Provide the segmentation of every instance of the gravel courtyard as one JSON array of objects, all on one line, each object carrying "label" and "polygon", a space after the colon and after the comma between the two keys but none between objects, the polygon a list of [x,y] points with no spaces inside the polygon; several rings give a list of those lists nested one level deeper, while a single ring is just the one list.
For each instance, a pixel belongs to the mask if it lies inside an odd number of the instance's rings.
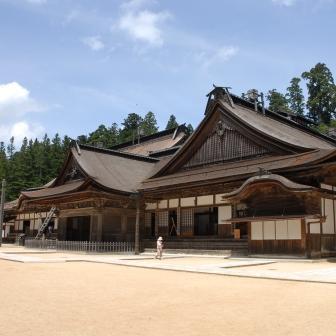
[{"label": "gravel courtyard", "polygon": [[232,277],[127,267],[123,266],[82,262],[33,264],[0,260],[1,297],[0,320],[0,335],[55,335],[60,336],[139,335],[143,336],[160,335],[288,335],[335,335],[334,310],[336,299],[335,285]]}]

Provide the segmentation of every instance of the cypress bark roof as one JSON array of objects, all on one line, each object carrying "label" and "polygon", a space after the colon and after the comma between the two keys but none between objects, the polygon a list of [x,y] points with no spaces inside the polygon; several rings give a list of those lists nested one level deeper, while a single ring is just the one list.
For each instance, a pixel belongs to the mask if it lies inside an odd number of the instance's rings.
[{"label": "cypress bark roof", "polygon": [[[129,153],[138,154],[142,155],[149,156],[153,153],[155,153],[157,157],[161,151],[163,152],[167,150],[173,150],[173,148],[183,143],[187,139],[188,135],[187,129],[185,125],[181,125],[176,128],[171,129],[162,131],[148,136],[140,137],[138,144],[136,138],[134,143],[130,141],[111,147],[111,149]],[[175,151],[178,149],[176,147]]]},{"label": "cypress bark roof", "polygon": [[[157,159],[134,155],[127,153],[121,153],[117,151],[100,149],[93,147],[81,145],[79,149],[71,148],[70,152],[61,172],[58,177],[54,180],[53,184],[41,189],[28,191],[23,191],[21,194],[23,198],[31,199],[52,197],[74,192],[84,189],[90,184],[111,192],[129,194],[136,192],[144,179],[148,178],[155,164],[158,160]],[[71,168],[70,165],[75,165],[80,170],[82,177],[78,180],[64,182],[66,173]]]},{"label": "cypress bark roof", "polygon": [[29,191],[24,191],[20,193],[26,198],[41,198],[53,196],[58,196],[71,192],[78,191],[85,183],[85,181],[81,180],[79,181],[75,181],[71,182],[58,186],[54,187],[50,187],[37,190]]}]

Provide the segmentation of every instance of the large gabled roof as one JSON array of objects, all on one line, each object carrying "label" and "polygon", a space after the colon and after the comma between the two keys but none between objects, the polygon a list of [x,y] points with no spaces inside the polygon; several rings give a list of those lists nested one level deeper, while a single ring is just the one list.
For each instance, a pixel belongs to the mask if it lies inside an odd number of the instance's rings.
[{"label": "large gabled roof", "polygon": [[336,141],[311,129],[286,118],[274,112],[267,110],[263,113],[260,111],[255,111],[251,104],[236,96],[230,95],[230,99],[225,99],[225,95],[208,102],[204,119],[185,143],[166,163],[156,170],[152,177],[158,177],[177,172],[191,157],[196,150],[202,145],[202,141],[206,139],[211,128],[211,124],[217,122],[219,114],[226,120],[230,121],[240,133],[261,145],[263,145],[268,148],[273,148],[273,154],[282,154],[286,155],[291,154],[307,152],[316,149],[336,149]]},{"label": "large gabled roof", "polygon": [[81,146],[80,152],[73,148],[72,151],[73,156],[80,167],[84,171],[86,175],[96,183],[101,186],[111,190],[130,193],[136,192],[142,181],[150,176],[155,164],[159,160],[138,155],[132,155],[128,153],[121,153],[117,151],[98,149],[86,146]]},{"label": "large gabled roof", "polygon": [[[52,184],[47,187],[37,190],[23,191],[20,198],[26,198],[30,199],[54,197],[83,190],[90,184],[110,192],[124,194],[130,194],[137,191],[142,181],[149,177],[158,159],[111,150],[104,149],[83,145],[71,147],[68,156],[59,175]],[[70,165],[74,165],[80,170],[81,176],[78,180],[66,181],[65,176],[69,170]]]}]

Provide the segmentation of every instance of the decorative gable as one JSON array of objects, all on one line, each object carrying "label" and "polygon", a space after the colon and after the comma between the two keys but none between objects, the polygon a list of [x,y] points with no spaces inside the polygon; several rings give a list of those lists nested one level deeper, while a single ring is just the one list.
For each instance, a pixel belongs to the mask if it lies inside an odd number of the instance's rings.
[{"label": "decorative gable", "polygon": [[213,128],[203,143],[192,155],[188,162],[182,166],[185,169],[190,169],[199,166],[229,161],[241,160],[270,154],[272,150],[258,144],[249,138],[239,132],[226,120],[221,119],[216,122]]},{"label": "decorative gable", "polygon": [[63,184],[71,181],[84,179],[85,177],[81,171],[76,161],[72,158],[71,158],[62,174],[62,176],[58,184]]}]

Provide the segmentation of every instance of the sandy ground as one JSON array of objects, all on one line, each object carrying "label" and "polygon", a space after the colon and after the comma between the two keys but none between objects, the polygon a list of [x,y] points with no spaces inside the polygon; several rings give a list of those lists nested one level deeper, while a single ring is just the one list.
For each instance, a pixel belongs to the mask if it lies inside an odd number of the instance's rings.
[{"label": "sandy ground", "polygon": [[[309,271],[325,269],[335,268],[336,266],[335,262],[320,261],[317,263],[292,262],[290,262],[280,261],[275,263],[264,265],[241,267],[239,269],[243,270],[247,269],[251,271],[254,270],[267,270],[287,273],[294,272],[305,271],[309,270]],[[335,330],[335,336],[336,334],[336,328]]]},{"label": "sandy ground", "polygon": [[185,335],[189,336],[198,335],[216,336],[233,335],[335,335],[334,309],[336,301],[335,285],[252,279],[135,268],[121,266],[89,263],[27,264],[17,263],[0,260],[1,297],[0,318],[0,335],[51,335],[64,336],[137,335],[146,336]]},{"label": "sandy ground", "polygon": [[165,257],[161,260],[155,259],[153,258],[141,260],[137,260],[137,264],[140,265],[144,264],[148,265],[149,264],[154,266],[155,265],[182,265],[186,266],[197,265],[209,265],[214,264],[212,265],[221,264],[232,264],[236,261],[222,258],[198,258],[182,257],[184,258],[178,257]]}]

